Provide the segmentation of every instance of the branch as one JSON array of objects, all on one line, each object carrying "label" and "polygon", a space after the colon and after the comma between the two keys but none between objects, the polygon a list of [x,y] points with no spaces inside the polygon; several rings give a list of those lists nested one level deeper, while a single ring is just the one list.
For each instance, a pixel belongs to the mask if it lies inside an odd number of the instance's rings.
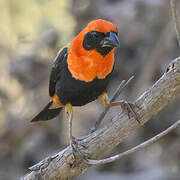
[{"label": "branch", "polygon": [[101,160],[88,160],[88,163],[92,165],[100,165],[108,163],[113,162],[121,158],[131,154],[145,148],[146,147],[150,146],[152,144],[157,141],[161,138],[163,137],[173,130],[179,125],[180,125],[180,120],[178,120],[178,121],[162,132],[150,139],[130,149],[122,153],[112,156],[112,157]]},{"label": "branch", "polygon": [[178,23],[177,12],[175,6],[175,0],[170,0],[171,11],[172,13],[172,18],[174,23],[175,33],[176,31],[177,40],[180,48],[180,34],[178,29],[179,21]]},{"label": "branch", "polygon": [[[119,113],[110,120],[104,126],[92,133],[87,136],[83,137],[79,140],[79,147],[83,152],[87,154],[90,159],[95,159],[100,158],[112,150],[116,146],[123,141],[126,137],[145,123],[154,115],[155,115],[159,112],[177,96],[180,92],[180,57],[171,62],[167,69],[165,73],[155,84],[141,95],[135,102],[139,108],[135,109],[136,112],[139,116],[140,124],[132,117],[129,119],[127,115],[123,112]],[[74,160],[70,146],[56,154],[48,157],[29,169],[32,171],[21,179],[26,180],[44,179],[48,180],[53,179],[66,180],[73,179],[82,173],[91,166],[81,159]]]}]

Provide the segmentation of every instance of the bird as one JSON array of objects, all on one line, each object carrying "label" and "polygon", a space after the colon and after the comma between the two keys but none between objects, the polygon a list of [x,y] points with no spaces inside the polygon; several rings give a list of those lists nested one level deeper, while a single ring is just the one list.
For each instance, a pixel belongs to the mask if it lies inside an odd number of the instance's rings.
[{"label": "bird", "polygon": [[129,108],[132,104],[124,101],[112,103],[108,103],[107,87],[112,77],[114,66],[115,59],[114,56],[114,48],[121,46],[118,37],[118,31],[116,25],[107,20],[101,19],[97,19],[88,23],[88,25],[66,46],[60,49],[55,58],[50,75],[49,84],[49,92],[50,100],[43,110],[31,120],[32,122],[39,121],[44,121],[52,119],[56,117],[64,107],[69,124],[69,139],[70,145],[74,151],[78,149],[76,145],[76,138],[72,134],[73,106],[83,106],[99,98],[100,104],[104,107],[108,107],[120,105],[123,109],[125,107]]}]

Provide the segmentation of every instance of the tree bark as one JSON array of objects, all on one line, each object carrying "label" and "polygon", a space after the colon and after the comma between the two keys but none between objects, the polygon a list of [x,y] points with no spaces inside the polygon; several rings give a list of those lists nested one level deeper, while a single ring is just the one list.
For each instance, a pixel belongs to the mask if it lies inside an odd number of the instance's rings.
[{"label": "tree bark", "polygon": [[[123,141],[126,137],[145,123],[153,116],[159,112],[177,96],[180,92],[180,57],[179,57],[170,63],[166,71],[160,79],[150,88],[143,93],[135,102],[139,108],[136,108],[135,111],[139,116],[140,124],[133,118],[135,117],[128,118],[127,114],[123,112],[117,114],[102,127],[94,132],[86,136],[79,139],[79,147],[83,152],[87,154],[90,159],[102,158],[105,154],[109,152],[116,146]],[[34,180],[38,179],[49,180],[55,179],[64,180],[69,180],[74,178],[83,173],[87,169],[91,166],[84,161],[80,158],[74,159],[70,145],[68,147],[56,154],[48,157],[37,164],[30,168],[31,172],[22,177],[23,180]]]}]

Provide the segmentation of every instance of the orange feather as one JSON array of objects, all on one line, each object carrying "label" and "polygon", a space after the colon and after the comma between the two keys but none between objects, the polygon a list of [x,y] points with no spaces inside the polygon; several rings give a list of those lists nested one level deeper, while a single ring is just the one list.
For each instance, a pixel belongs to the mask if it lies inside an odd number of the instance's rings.
[{"label": "orange feather", "polygon": [[63,107],[63,106],[59,100],[58,96],[55,94],[54,95],[51,99],[53,103],[52,104],[49,108],[50,109],[54,109]]},{"label": "orange feather", "polygon": [[114,50],[112,50],[105,56],[103,56],[95,50],[92,50],[88,51],[84,49],[82,45],[84,37],[87,32],[93,31],[97,31],[105,33],[105,34],[111,31],[117,32],[117,29],[115,25],[105,20],[99,19],[89,23],[86,28],[83,29],[75,38],[71,43],[70,45],[68,57],[67,61],[69,70],[74,78],[82,81],[89,82],[93,80],[97,77],[97,78],[102,79],[106,77],[112,70],[114,63]]}]

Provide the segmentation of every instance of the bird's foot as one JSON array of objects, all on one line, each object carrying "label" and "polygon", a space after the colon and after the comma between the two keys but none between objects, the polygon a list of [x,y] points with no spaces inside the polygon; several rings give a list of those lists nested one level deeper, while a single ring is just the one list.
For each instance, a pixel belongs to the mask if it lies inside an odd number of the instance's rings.
[{"label": "bird's foot", "polygon": [[78,140],[79,139],[77,139],[73,136],[72,136],[70,141],[70,145],[72,149],[74,158],[74,159],[78,160],[76,159],[83,159],[84,161],[88,161],[88,155],[82,150],[87,148],[86,146],[79,143]]},{"label": "bird's foot", "polygon": [[131,103],[123,100],[119,102],[118,102],[122,109],[124,111],[128,114],[127,115],[129,118],[130,119],[132,115],[134,117],[138,123],[140,123],[139,118],[136,112],[135,113],[135,108],[136,108],[140,109],[139,108],[135,103]]},{"label": "bird's foot", "polygon": [[132,103],[122,100],[120,101],[111,103],[106,105],[107,107],[120,106],[121,106],[122,110],[126,112],[130,120],[131,115],[131,113],[133,117],[134,117],[138,123],[140,123],[139,118],[137,114],[134,109],[136,108],[140,109],[136,104]]}]

